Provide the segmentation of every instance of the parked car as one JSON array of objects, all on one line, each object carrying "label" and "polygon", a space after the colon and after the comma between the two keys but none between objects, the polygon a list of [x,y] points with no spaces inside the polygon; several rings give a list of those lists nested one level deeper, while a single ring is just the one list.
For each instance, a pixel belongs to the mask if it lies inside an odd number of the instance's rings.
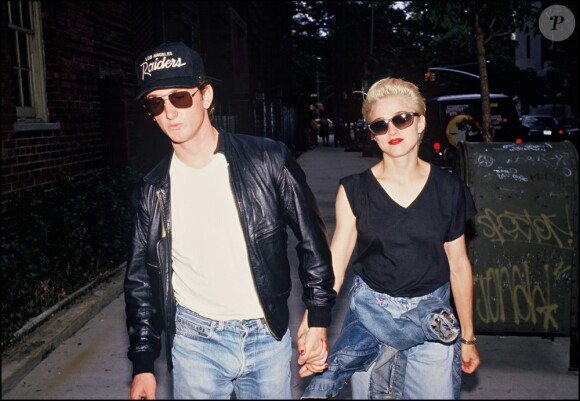
[{"label": "parked car", "polygon": [[557,141],[567,139],[566,131],[564,129],[559,123],[557,119],[548,115],[522,115],[520,118],[524,131],[524,141]]},{"label": "parked car", "polygon": [[[448,168],[457,168],[459,146],[459,142],[483,142],[482,127],[482,107],[480,94],[465,94],[441,96],[427,99],[426,120],[426,129],[419,148],[419,156],[424,160],[437,165]],[[494,131],[493,142],[520,142],[523,131],[513,99],[504,94],[490,94],[491,120]]]}]

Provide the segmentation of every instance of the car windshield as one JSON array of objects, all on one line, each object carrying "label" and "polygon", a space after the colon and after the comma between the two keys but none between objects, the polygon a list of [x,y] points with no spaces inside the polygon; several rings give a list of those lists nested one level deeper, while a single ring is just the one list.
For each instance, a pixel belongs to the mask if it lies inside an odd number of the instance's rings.
[{"label": "car windshield", "polygon": [[525,122],[525,124],[531,127],[536,128],[552,128],[556,127],[557,123],[555,119],[551,117],[542,117],[539,116],[535,117],[528,117]]}]

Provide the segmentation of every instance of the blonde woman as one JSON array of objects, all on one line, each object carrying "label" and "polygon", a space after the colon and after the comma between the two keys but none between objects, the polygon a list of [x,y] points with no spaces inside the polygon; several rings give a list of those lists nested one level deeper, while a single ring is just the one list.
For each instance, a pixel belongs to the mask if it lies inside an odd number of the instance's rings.
[{"label": "blonde woman", "polygon": [[[460,372],[473,373],[480,363],[473,324],[472,309],[472,268],[466,250],[465,223],[477,213],[470,192],[459,176],[422,160],[418,156],[418,147],[425,128],[426,104],[416,85],[403,79],[385,78],[372,85],[363,101],[362,112],[372,135],[382,152],[382,160],[367,170],[341,178],[336,201],[336,226],[331,246],[336,292],[340,291],[347,267],[356,248],[352,264],[355,274],[350,293],[350,307],[340,336],[328,357],[329,368],[322,374],[314,377],[304,394],[304,398],[334,395],[338,389],[324,379],[335,378],[343,373],[353,374],[353,398],[384,398],[382,391],[408,399],[453,399],[459,396]],[[417,309],[427,301],[446,306],[440,312],[450,310],[450,294],[452,292],[458,323],[452,308],[450,314],[441,313],[436,322],[460,326],[460,337],[450,343],[427,338],[412,346],[376,342],[377,336],[364,336],[366,332],[397,340],[410,336],[411,331],[398,323],[412,315],[419,316],[426,311]]]}]

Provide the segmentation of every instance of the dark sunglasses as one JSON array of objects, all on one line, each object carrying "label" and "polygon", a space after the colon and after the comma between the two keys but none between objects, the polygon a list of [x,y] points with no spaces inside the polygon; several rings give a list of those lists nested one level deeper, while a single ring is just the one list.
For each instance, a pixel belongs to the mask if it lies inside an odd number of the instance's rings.
[{"label": "dark sunglasses", "polygon": [[160,97],[155,97],[144,99],[143,103],[148,113],[154,117],[160,115],[164,110],[165,106],[165,102],[164,98],[168,99],[174,107],[182,109],[191,107],[193,103],[193,98],[199,89],[192,93],[185,91],[181,91],[175,92],[166,96]]},{"label": "dark sunglasses", "polygon": [[421,115],[418,113],[407,112],[403,112],[394,116],[390,119],[378,120],[368,125],[371,132],[375,135],[381,135],[387,133],[388,127],[389,122],[392,122],[394,126],[398,129],[403,129],[407,128],[412,125],[414,121],[414,117]]}]

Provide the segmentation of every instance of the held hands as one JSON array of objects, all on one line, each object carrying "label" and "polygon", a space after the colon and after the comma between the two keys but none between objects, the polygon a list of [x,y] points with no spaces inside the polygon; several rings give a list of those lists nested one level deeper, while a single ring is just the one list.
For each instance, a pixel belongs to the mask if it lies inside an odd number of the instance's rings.
[{"label": "held hands", "polygon": [[129,399],[135,400],[148,399],[155,399],[156,387],[156,381],[155,376],[151,373],[143,373],[135,375],[133,379],[132,385],[130,390]]},{"label": "held hands", "polygon": [[298,363],[301,367],[299,371],[300,378],[304,378],[323,371],[327,368],[326,360],[328,356],[327,329],[320,327],[315,327],[309,328],[307,322],[306,314],[298,330],[297,343],[299,355],[298,359]]}]

